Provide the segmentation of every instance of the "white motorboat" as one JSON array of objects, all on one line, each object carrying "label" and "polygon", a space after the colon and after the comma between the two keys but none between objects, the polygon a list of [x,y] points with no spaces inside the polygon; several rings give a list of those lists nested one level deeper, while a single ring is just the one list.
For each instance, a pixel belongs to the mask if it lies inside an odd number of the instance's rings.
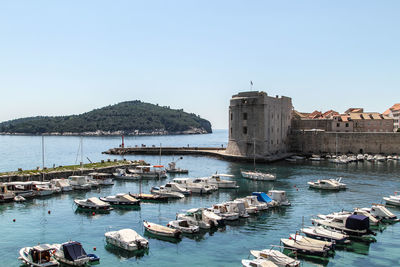
[{"label": "white motorboat", "polygon": [[117,168],[115,173],[113,173],[113,175],[115,179],[128,180],[136,180],[140,179],[140,175],[139,174],[135,174],[127,173],[125,169]]},{"label": "white motorboat", "polygon": [[325,228],[320,226],[312,226],[314,227],[302,228],[301,231],[303,233],[309,237],[320,240],[328,241],[332,242],[333,241],[339,244],[349,243],[349,235],[343,233],[339,231],[331,230]]},{"label": "white motorboat", "polygon": [[170,221],[167,226],[171,228],[177,229],[183,233],[186,233],[191,234],[199,232],[200,227],[192,223],[188,220],[172,220],[174,221]]},{"label": "white motorboat", "polygon": [[287,198],[286,193],[285,191],[281,190],[271,190],[269,191],[268,192],[268,196],[273,200],[279,203],[279,205],[284,206],[290,206],[291,204]]},{"label": "white motorboat", "polygon": [[73,190],[72,186],[70,184],[68,179],[53,179],[52,178],[51,183],[60,188],[62,192],[68,192]]},{"label": "white motorboat", "polygon": [[357,158],[358,161],[363,161],[364,159],[364,155],[362,154],[358,154],[356,158]]},{"label": "white motorboat", "polygon": [[191,182],[194,184],[199,184],[205,187],[210,189],[209,193],[210,192],[219,190],[218,189],[218,184],[212,182],[209,178],[210,177],[200,177],[198,178],[193,178]]},{"label": "white motorboat", "polygon": [[192,193],[201,194],[208,194],[213,192],[214,190],[214,188],[213,188],[208,185],[201,182],[201,180],[197,180],[199,181],[195,183],[193,182],[194,180],[190,178],[174,178],[173,181],[186,189],[192,192]]},{"label": "white motorboat", "polygon": [[179,184],[174,182],[169,182],[163,186],[166,190],[176,192],[178,192],[186,196],[187,195],[191,195],[191,191],[185,188]]},{"label": "white motorboat", "polygon": [[363,208],[361,209],[369,213],[376,218],[386,222],[395,222],[399,221],[399,220],[396,215],[389,211],[384,205],[378,204],[373,204],[371,208]]},{"label": "white motorboat", "polygon": [[171,161],[173,162],[168,163],[168,168],[166,168],[166,172],[169,173],[188,174],[186,173],[190,172],[186,169],[184,169],[177,167],[176,166],[176,162],[181,159],[182,159],[182,157],[180,158],[176,161]]},{"label": "white motorboat", "polygon": [[14,199],[15,202],[22,202],[27,200],[22,196],[18,195],[19,196],[15,196]]},{"label": "white motorboat", "polygon": [[240,262],[242,262],[242,266],[247,267],[277,267],[280,265],[277,265],[271,261],[266,259],[263,259],[259,258],[261,259],[246,260],[244,259]]},{"label": "white motorboat", "polygon": [[332,218],[318,219],[314,219],[312,220],[315,224],[331,228],[337,230],[342,231],[349,235],[354,236],[361,236],[368,235],[372,233],[369,228],[369,221],[368,217],[361,215],[343,215],[341,216],[336,216]]},{"label": "white motorboat", "polygon": [[147,166],[136,166],[136,168],[134,169],[130,169],[128,170],[130,173],[139,175],[141,179],[153,179],[166,178],[166,172],[163,165],[157,165],[149,166],[151,165]]},{"label": "white motorboat", "polygon": [[240,202],[242,202],[243,203],[247,213],[250,214],[257,214],[258,212],[257,208],[256,206],[252,206],[247,199],[248,198],[237,198],[239,199],[235,199],[235,201]]},{"label": "white motorboat", "polygon": [[73,190],[90,190],[92,186],[87,182],[87,177],[85,176],[70,176],[68,179],[71,186],[72,186]]},{"label": "white motorboat", "polygon": [[308,184],[310,188],[320,189],[327,190],[336,190],[345,189],[346,185],[336,180],[332,179],[325,179],[323,180],[318,180],[314,182],[310,181]]},{"label": "white motorboat", "polygon": [[387,201],[386,202],[386,204],[389,204],[395,206],[400,206],[400,195],[397,195],[398,192],[395,192],[395,195],[391,195],[388,197],[383,197],[383,200]]},{"label": "white motorboat", "polygon": [[178,214],[176,215],[176,219],[185,220],[189,221],[192,224],[198,226],[202,229],[209,229],[212,227],[211,225],[205,217],[204,215],[203,217],[203,209],[194,208],[189,210],[184,213]]},{"label": "white motorboat", "polygon": [[56,252],[54,254],[54,258],[61,263],[66,264],[72,266],[85,266],[90,260],[90,258],[86,253],[81,244],[81,243],[74,241],[69,241],[62,244],[56,244],[52,245],[56,248]]},{"label": "white motorboat", "polygon": [[224,203],[227,208],[229,212],[235,212],[239,214],[239,217],[244,218],[248,218],[249,216],[249,215],[246,209],[245,204],[241,201],[229,201]]},{"label": "white motorboat", "polygon": [[150,246],[148,240],[141,236],[135,231],[131,229],[120,229],[122,230],[106,232],[105,234],[106,242],[122,249],[129,251],[134,251],[139,250],[146,249]]},{"label": "white motorboat", "polygon": [[272,174],[268,173],[264,173],[259,171],[253,170],[255,171],[245,171],[241,170],[241,173],[243,177],[248,179],[260,181],[274,181],[276,180],[276,176]]},{"label": "white motorboat", "polygon": [[93,178],[100,186],[110,186],[114,185],[113,179],[112,178],[110,174],[106,173],[102,173],[92,172],[93,173],[89,173],[89,176]]},{"label": "white motorboat", "polygon": [[32,247],[27,247],[20,249],[19,254],[19,258],[22,262],[28,266],[43,267],[48,267],[59,266],[59,264],[55,258],[54,259],[53,255],[56,249],[55,247],[48,244],[42,244]]},{"label": "white motorboat", "polygon": [[374,158],[376,161],[380,161],[381,162],[386,161],[386,157],[378,154],[374,156]]},{"label": "white motorboat", "polygon": [[143,221],[143,225],[144,225],[146,231],[155,235],[165,237],[180,238],[182,233],[182,232],[176,229],[171,228],[153,223],[145,221]]},{"label": "white motorboat", "polygon": [[210,210],[216,214],[217,215],[223,218],[224,220],[231,221],[239,219],[239,213],[237,212],[233,212],[229,211],[227,205],[225,204],[215,204],[208,210]]},{"label": "white motorboat", "polygon": [[43,182],[33,181],[32,183],[33,187],[32,188],[35,193],[36,196],[45,196],[52,195],[55,191],[54,189],[50,188],[50,182]]},{"label": "white motorboat", "polygon": [[9,202],[13,201],[16,196],[14,192],[9,191],[6,185],[2,183],[0,183],[0,203],[5,202]]},{"label": "white motorboat", "polygon": [[309,158],[309,160],[314,161],[321,161],[324,159],[319,155],[311,155],[313,156]]},{"label": "white motorboat", "polygon": [[233,175],[223,174],[214,174],[210,177],[208,177],[209,184],[216,185],[219,190],[220,188],[227,189],[235,189],[239,187],[238,185],[237,187],[236,181],[228,180],[221,179],[221,177],[234,177]]},{"label": "white motorboat", "polygon": [[140,200],[136,199],[128,194],[124,193],[120,193],[113,196],[109,196],[101,198],[99,199],[102,201],[108,203],[112,205],[133,206],[139,206],[140,204]]},{"label": "white motorboat", "polygon": [[171,188],[166,188],[165,186],[161,186],[159,187],[152,187],[150,191],[151,191],[151,193],[165,197],[172,198],[184,198],[185,196],[184,194],[174,191],[171,190]]},{"label": "white motorboat", "polygon": [[110,204],[100,200],[100,199],[96,197],[91,197],[93,198],[83,199],[75,199],[74,201],[78,208],[89,209],[107,211],[112,210],[112,208]]},{"label": "white motorboat", "polygon": [[258,197],[254,195],[250,196],[246,196],[246,199],[250,205],[255,207],[260,211],[268,209],[269,207],[267,203],[258,201]]},{"label": "white motorboat", "polygon": [[277,266],[282,267],[300,267],[300,261],[292,258],[277,250],[273,249],[267,249],[259,251],[255,250],[250,250],[250,253],[255,257],[269,260],[277,265]]}]

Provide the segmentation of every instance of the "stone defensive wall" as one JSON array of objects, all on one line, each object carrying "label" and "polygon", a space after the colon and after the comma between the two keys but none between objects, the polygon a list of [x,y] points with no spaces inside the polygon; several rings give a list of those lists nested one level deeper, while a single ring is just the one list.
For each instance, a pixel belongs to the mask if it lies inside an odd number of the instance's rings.
[{"label": "stone defensive wall", "polygon": [[309,154],[310,153],[322,154],[325,153],[336,153],[340,154],[347,153],[351,153],[356,154],[360,153],[377,154],[400,154],[400,133],[375,133],[377,132],[370,133],[366,132],[362,133],[356,132],[335,132],[313,131],[297,131],[291,133],[289,141],[290,143],[290,151],[292,152]]}]

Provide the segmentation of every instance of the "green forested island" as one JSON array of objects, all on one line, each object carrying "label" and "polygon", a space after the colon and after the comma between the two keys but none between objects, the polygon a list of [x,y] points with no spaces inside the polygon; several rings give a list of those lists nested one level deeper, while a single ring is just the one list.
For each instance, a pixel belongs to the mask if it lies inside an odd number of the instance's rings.
[{"label": "green forested island", "polygon": [[212,131],[210,122],[194,114],[185,112],[181,109],[177,110],[136,100],[124,102],[93,110],[79,115],[59,116],[42,116],[23,118],[0,123],[0,134],[28,134],[75,135],[79,134],[88,135],[146,135],[169,134],[180,134],[211,133]]}]

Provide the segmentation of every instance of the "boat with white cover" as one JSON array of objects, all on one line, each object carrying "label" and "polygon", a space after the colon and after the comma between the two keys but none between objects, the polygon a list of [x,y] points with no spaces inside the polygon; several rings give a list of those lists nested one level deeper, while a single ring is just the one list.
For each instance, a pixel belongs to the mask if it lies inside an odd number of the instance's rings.
[{"label": "boat with white cover", "polygon": [[158,187],[152,187],[150,191],[151,193],[165,197],[172,198],[184,198],[185,196],[184,194],[174,191],[173,192],[170,188],[166,188],[165,186],[162,186]]},{"label": "boat with white cover", "polygon": [[89,209],[107,211],[112,210],[112,208],[110,204],[100,200],[100,199],[96,197],[91,197],[93,198],[83,199],[75,199],[74,201],[78,208]]},{"label": "boat with white cover", "polygon": [[165,237],[180,238],[182,233],[182,232],[176,229],[171,228],[157,224],[149,222],[144,220],[143,223],[144,226],[146,231],[155,235]]},{"label": "boat with white cover", "polygon": [[51,183],[60,188],[62,192],[68,192],[73,190],[72,186],[70,184],[68,179],[53,179],[52,178]]},{"label": "boat with white cover", "polygon": [[289,238],[291,239],[281,239],[281,241],[285,248],[287,248],[295,251],[302,254],[319,256],[323,257],[327,257],[330,250],[328,247],[315,245],[311,244],[304,244],[304,242],[300,243],[299,241]]},{"label": "boat with white cover", "polygon": [[339,181],[341,180],[329,179],[324,179],[322,180],[318,180],[314,182],[310,181],[308,183],[309,187],[311,188],[327,190],[336,190],[345,189],[346,187],[347,186]]},{"label": "boat with white cover", "polygon": [[250,250],[250,252],[254,257],[258,258],[267,259],[276,264],[277,266],[282,267],[300,267],[300,261],[292,258],[286,255],[278,250],[272,249],[266,249],[261,251],[255,250]]},{"label": "boat with white cover", "polygon": [[299,230],[307,236],[312,238],[331,242],[333,241],[339,244],[349,243],[349,235],[342,233],[343,232],[327,229],[321,226],[311,226],[313,227],[303,228]]},{"label": "boat with white cover", "polygon": [[370,207],[372,208],[363,208],[361,209],[369,213],[376,218],[385,222],[398,222],[400,219],[394,214],[387,209],[384,205],[380,204],[374,204]]},{"label": "boat with white cover", "polygon": [[61,263],[66,264],[72,266],[85,266],[90,260],[90,258],[86,253],[81,244],[81,243],[74,241],[70,241],[62,244],[56,244],[52,245],[56,248],[56,252],[54,254],[54,258]]},{"label": "boat with white cover", "polygon": [[279,203],[279,205],[284,206],[290,206],[291,204],[288,199],[284,190],[271,190],[269,191],[268,192],[268,196],[273,200]]},{"label": "boat with white cover", "polygon": [[396,190],[395,195],[391,195],[388,197],[383,197],[383,200],[387,201],[386,202],[386,204],[388,204],[396,206],[400,206],[400,195],[397,195],[398,192]]},{"label": "boat with white cover", "polygon": [[127,173],[125,169],[117,168],[115,173],[113,173],[113,175],[115,179],[128,180],[138,180],[140,177],[140,175],[136,174]]},{"label": "boat with white cover", "polygon": [[209,209],[217,215],[223,218],[224,220],[231,221],[239,219],[239,214],[240,213],[236,212],[229,211],[227,206],[224,202],[224,204],[215,204]]},{"label": "boat with white cover", "polygon": [[241,170],[241,173],[243,177],[251,180],[264,181],[274,181],[276,180],[276,176],[272,174],[268,173],[266,173],[254,170],[255,171],[247,171]]},{"label": "boat with white cover", "polygon": [[277,267],[279,266],[269,260],[264,259],[260,259],[246,260],[244,259],[240,262],[242,262],[242,266],[247,267]]},{"label": "boat with white cover", "polygon": [[122,230],[106,232],[105,234],[106,242],[115,246],[122,249],[129,251],[134,251],[143,249],[147,249],[149,247],[149,243],[147,239],[146,239],[140,235],[135,231],[131,229],[120,229]]},{"label": "boat with white cover", "polygon": [[150,166],[136,166],[135,169],[128,169],[128,170],[130,173],[139,175],[141,179],[155,179],[166,178],[166,172],[163,165],[156,165]]},{"label": "boat with white cover", "polygon": [[167,225],[168,227],[176,229],[182,232],[182,233],[186,233],[191,234],[199,232],[200,227],[192,223],[188,220],[172,220],[174,221],[170,221]]},{"label": "boat with white cover", "polygon": [[253,195],[251,196],[246,196],[246,199],[250,205],[256,207],[258,211],[267,210],[269,206],[268,205],[267,203],[258,201],[258,200],[257,196]]},{"label": "boat with white cover", "polygon": [[87,182],[87,177],[85,176],[69,176],[68,179],[70,184],[74,190],[90,190],[92,186]]},{"label": "boat with white cover", "polygon": [[57,260],[53,257],[53,255],[55,251],[55,247],[48,244],[41,244],[36,246],[30,247],[25,247],[21,249],[20,248],[19,255],[20,255],[18,259],[28,266],[43,267],[48,267],[59,266],[59,264]]},{"label": "boat with white cover", "polygon": [[139,206],[140,204],[140,200],[136,199],[128,194],[126,193],[120,193],[113,196],[101,197],[100,200],[107,203],[108,203],[112,205],[134,206]]},{"label": "boat with white cover", "polygon": [[316,239],[301,235],[297,233],[295,234],[290,234],[290,238],[295,240],[302,244],[316,246],[326,247],[330,249],[334,249],[335,247],[335,242]]},{"label": "boat with white cover", "polygon": [[209,185],[202,183],[199,179],[197,183],[192,182],[194,181],[194,180],[190,178],[174,178],[173,181],[193,193],[200,194],[208,194],[213,192],[214,190],[214,188],[209,186]]}]

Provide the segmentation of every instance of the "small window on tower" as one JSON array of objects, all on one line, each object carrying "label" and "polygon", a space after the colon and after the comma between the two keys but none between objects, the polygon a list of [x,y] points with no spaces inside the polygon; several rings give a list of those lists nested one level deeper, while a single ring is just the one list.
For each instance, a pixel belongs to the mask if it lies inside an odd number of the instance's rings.
[{"label": "small window on tower", "polygon": [[247,120],[247,113],[243,113],[243,120]]},{"label": "small window on tower", "polygon": [[247,134],[247,127],[243,127],[243,134]]},{"label": "small window on tower", "polygon": [[230,120],[233,120],[233,113],[230,113]]}]

